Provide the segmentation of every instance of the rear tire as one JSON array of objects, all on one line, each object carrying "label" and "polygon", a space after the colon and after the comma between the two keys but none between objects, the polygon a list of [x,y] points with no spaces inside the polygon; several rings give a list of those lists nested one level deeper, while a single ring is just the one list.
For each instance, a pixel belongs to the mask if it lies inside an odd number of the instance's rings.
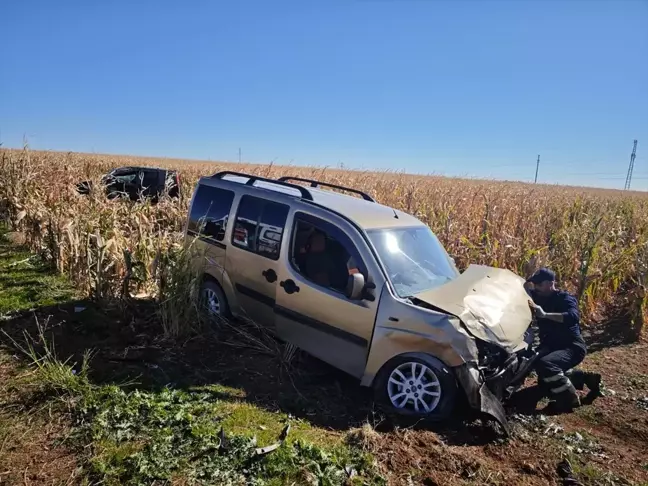
[{"label": "rear tire", "polygon": [[404,354],[393,359],[384,366],[376,380],[374,387],[376,400],[385,411],[408,417],[419,418],[435,422],[448,418],[452,413],[456,402],[457,390],[457,384],[454,375],[440,360],[428,355],[422,355]]},{"label": "rear tire", "polygon": [[230,311],[227,299],[221,287],[217,282],[208,279],[204,281],[201,287],[201,306],[203,311],[208,319],[216,322],[221,319],[226,319],[230,317]]}]

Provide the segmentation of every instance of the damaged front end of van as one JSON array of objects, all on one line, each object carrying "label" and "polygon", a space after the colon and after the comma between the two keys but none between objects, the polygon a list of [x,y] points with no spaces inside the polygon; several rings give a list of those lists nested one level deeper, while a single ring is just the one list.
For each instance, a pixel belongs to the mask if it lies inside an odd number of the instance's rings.
[{"label": "damaged front end of van", "polygon": [[537,355],[532,349],[530,327],[532,316],[522,278],[507,270],[471,264],[465,272],[441,285],[403,299],[382,299],[372,341],[363,382],[368,385],[386,369],[390,368],[390,361],[400,356],[419,357],[432,356],[442,362],[452,373],[471,407],[495,419],[508,434],[508,428],[503,402],[530,372]]},{"label": "damaged front end of van", "polygon": [[532,349],[532,336],[530,329],[532,318],[528,295],[523,287],[524,279],[507,270],[472,264],[457,278],[441,286],[414,296],[412,300],[415,304],[446,313],[457,318],[461,326],[474,338],[477,352],[463,357],[464,363],[453,368],[457,380],[463,389],[471,407],[496,419],[508,433],[507,421],[502,403],[531,371],[537,355]]}]

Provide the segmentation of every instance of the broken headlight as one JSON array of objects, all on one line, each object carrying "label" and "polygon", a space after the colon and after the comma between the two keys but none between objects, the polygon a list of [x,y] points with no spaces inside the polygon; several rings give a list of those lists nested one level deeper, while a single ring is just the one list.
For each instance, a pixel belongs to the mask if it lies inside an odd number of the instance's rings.
[{"label": "broken headlight", "polygon": [[486,368],[490,370],[495,370],[502,366],[506,361],[508,357],[508,353],[503,349],[496,345],[479,339],[476,339],[479,361],[479,368]]}]

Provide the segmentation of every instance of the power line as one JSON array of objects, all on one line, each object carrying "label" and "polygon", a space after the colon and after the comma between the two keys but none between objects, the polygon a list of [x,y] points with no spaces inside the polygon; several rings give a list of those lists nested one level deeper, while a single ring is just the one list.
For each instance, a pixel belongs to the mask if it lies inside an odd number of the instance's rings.
[{"label": "power line", "polygon": [[630,161],[628,171],[624,188],[624,190],[629,190],[631,186],[634,164],[636,156],[637,140],[634,140],[633,150],[630,157]]}]

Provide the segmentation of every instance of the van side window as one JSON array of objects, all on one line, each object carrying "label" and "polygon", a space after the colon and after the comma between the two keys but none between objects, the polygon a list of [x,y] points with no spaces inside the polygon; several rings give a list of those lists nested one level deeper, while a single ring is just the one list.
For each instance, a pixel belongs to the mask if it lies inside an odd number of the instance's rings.
[{"label": "van side window", "polygon": [[295,217],[295,222],[293,234],[293,244],[291,250],[291,261],[294,267],[305,277],[317,284],[341,292],[345,291],[350,275],[359,272],[367,279],[367,271],[358,251],[348,235],[334,225],[306,214],[298,213]]},{"label": "van side window", "polygon": [[201,236],[221,242],[224,238],[228,219],[234,197],[234,193],[231,191],[220,189],[205,185],[199,185],[191,209],[188,227],[188,233],[197,236]]},{"label": "van side window", "polygon": [[238,208],[231,242],[236,246],[245,250],[255,253],[276,261],[279,257],[282,239],[289,209],[287,205],[282,204],[259,198],[245,195],[241,198]]}]

